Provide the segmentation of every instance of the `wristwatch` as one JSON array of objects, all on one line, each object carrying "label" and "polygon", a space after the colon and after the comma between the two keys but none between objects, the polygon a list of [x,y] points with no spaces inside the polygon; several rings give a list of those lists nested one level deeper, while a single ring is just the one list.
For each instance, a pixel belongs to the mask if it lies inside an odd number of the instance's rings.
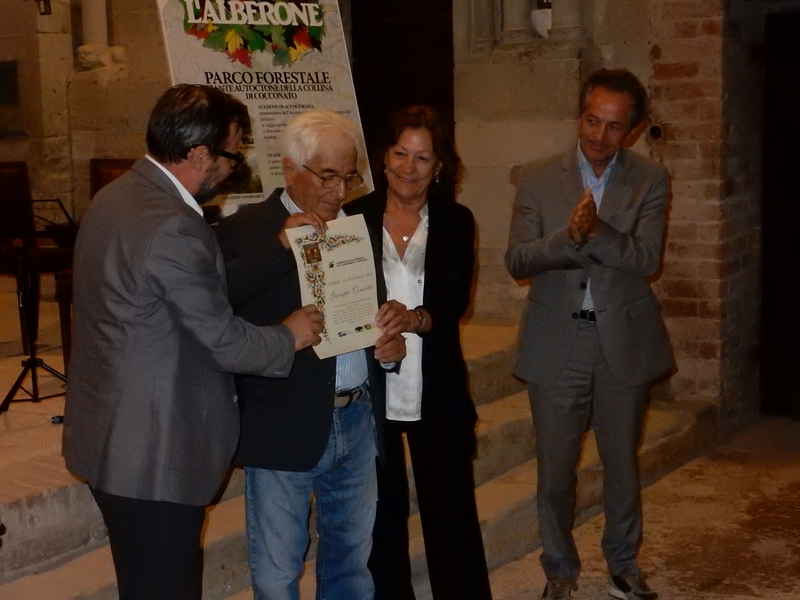
[{"label": "wristwatch", "polygon": [[419,335],[424,329],[427,324],[427,316],[422,312],[421,307],[418,307],[412,310],[417,314],[418,318],[418,324],[415,332]]}]

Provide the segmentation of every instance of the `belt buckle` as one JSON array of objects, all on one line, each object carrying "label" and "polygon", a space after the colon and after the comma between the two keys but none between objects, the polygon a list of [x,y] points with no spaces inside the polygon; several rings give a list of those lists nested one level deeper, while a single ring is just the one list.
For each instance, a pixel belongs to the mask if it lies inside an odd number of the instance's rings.
[{"label": "belt buckle", "polygon": [[364,392],[363,386],[360,386],[349,391],[336,394],[334,398],[334,408],[344,408],[357,401],[363,396]]}]

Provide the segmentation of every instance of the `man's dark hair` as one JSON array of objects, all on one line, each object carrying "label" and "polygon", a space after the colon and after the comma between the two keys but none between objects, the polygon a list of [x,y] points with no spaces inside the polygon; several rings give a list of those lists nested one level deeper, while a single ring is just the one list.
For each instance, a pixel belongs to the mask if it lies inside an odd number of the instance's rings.
[{"label": "man's dark hair", "polygon": [[[462,163],[456,150],[452,129],[440,114],[432,107],[421,105],[417,105],[404,108],[392,114],[384,131],[382,139],[374,155],[373,166],[374,172],[382,175],[385,169],[384,158],[387,151],[397,143],[403,131],[408,128],[415,129],[423,128],[428,130],[431,135],[434,155],[441,161],[441,169],[438,176],[441,184],[431,187],[443,190],[452,190],[455,186],[461,173]],[[451,194],[442,194],[446,199],[453,199]]]},{"label": "man's dark hair", "polygon": [[633,109],[631,113],[629,125],[632,131],[647,115],[648,103],[647,93],[643,85],[635,75],[626,69],[601,69],[590,74],[584,82],[580,94],[579,104],[580,114],[584,112],[589,94],[597,87],[601,87],[612,92],[629,94],[633,101]]},{"label": "man's dark hair", "polygon": [[235,124],[244,129],[249,122],[247,108],[239,100],[213,87],[187,84],[179,84],[166,91],[157,102],[150,116],[146,137],[148,152],[156,160],[165,164],[174,163],[186,158],[192,148],[202,145],[207,146],[212,155],[217,156],[225,149],[225,144],[230,134],[230,125]]}]

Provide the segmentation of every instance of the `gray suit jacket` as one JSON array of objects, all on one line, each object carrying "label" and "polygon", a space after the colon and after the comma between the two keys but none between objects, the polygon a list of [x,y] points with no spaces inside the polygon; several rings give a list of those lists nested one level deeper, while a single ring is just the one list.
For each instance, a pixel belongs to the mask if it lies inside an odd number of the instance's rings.
[{"label": "gray suit jacket", "polygon": [[663,167],[629,150],[622,149],[607,184],[599,212],[600,228],[596,237],[577,250],[567,231],[570,213],[582,196],[583,185],[574,147],[565,153],[524,167],[520,176],[513,211],[506,262],[509,272],[517,279],[533,277],[521,329],[515,375],[538,385],[550,385],[555,381],[569,358],[578,324],[577,316],[585,293],[585,282],[590,278],[598,330],[605,355],[613,372],[625,386],[644,384],[673,367],[672,354],[658,303],[647,280],[659,268],[670,189],[667,173]]},{"label": "gray suit jacket", "polygon": [[75,334],[65,411],[63,450],[70,471],[105,492],[127,497],[199,505],[208,504],[219,490],[237,444],[240,422],[231,372],[287,377],[294,359],[294,338],[285,326],[256,327],[233,315],[227,297],[223,259],[211,229],[197,212],[185,204],[169,177],[144,158],[127,173],[98,193],[81,224],[75,250],[74,267]]}]

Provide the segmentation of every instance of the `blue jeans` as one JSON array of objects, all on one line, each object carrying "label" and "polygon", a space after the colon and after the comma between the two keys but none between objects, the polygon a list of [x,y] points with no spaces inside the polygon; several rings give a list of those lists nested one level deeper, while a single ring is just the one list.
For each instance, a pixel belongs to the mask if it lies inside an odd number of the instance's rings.
[{"label": "blue jeans", "polygon": [[254,600],[299,600],[299,583],[309,542],[308,520],[312,490],[316,501],[319,539],[316,558],[317,600],[372,600],[374,593],[373,580],[367,565],[372,545],[372,531],[376,512],[377,488],[375,465],[376,453],[373,416],[370,399],[367,395],[347,407],[335,409],[327,448],[315,468],[307,472],[278,471],[246,467],[246,515],[249,556]]}]

